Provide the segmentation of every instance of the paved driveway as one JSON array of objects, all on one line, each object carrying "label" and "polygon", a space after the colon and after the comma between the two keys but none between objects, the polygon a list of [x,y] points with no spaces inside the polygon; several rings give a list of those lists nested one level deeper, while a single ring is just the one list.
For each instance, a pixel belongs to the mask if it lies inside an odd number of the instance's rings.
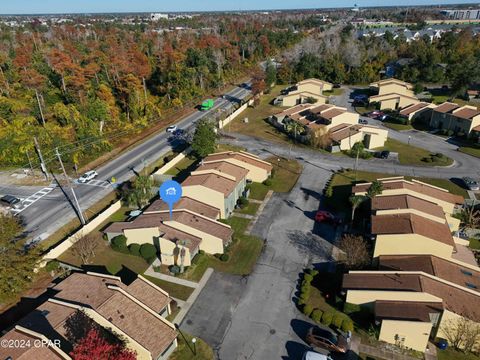
[{"label": "paved driveway", "polygon": [[319,207],[320,194],[332,172],[307,164],[292,193],[273,196],[252,230],[255,235],[267,239],[267,248],[261,256],[252,274],[246,279],[224,274],[215,274],[204,289],[182,324],[183,329],[203,338],[214,347],[219,358],[227,360],[234,359],[300,359],[306,347],[302,339],[304,331],[309,325],[293,304],[299,274],[310,264],[326,263],[330,258],[332,246],[328,241],[312,233],[314,226],[313,214]]}]

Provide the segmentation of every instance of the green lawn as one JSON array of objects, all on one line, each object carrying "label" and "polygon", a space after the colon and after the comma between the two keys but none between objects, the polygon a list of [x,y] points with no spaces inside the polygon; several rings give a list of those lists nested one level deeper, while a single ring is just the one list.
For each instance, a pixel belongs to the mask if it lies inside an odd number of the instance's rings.
[{"label": "green lawn", "polygon": [[470,238],[469,241],[469,246],[471,249],[480,250],[480,239],[476,238]]},{"label": "green lawn", "polygon": [[440,360],[476,360],[480,359],[476,355],[472,354],[466,354],[462,352],[456,351],[454,349],[448,348],[445,350],[441,350],[437,349],[437,359]]},{"label": "green lawn", "polygon": [[155,278],[150,276],[144,275],[148,280],[160,287],[167,292],[173,297],[186,301],[188,298],[194,290],[194,288],[189,287],[170,282]]},{"label": "green lawn", "polygon": [[[129,269],[138,274],[143,273],[150,266],[142,257],[122,253],[112,250],[107,241],[98,238],[98,245],[95,256],[87,266],[94,266],[105,267],[110,274],[116,274],[124,267]],[[58,258],[58,260],[75,266],[82,266],[81,261],[79,257],[73,253],[73,252],[70,248]]]},{"label": "green lawn", "polygon": [[459,150],[460,151],[467,154],[480,158],[480,144],[479,146],[473,147],[460,147]]},{"label": "green lawn", "polygon": [[228,253],[230,257],[228,261],[224,262],[211,255],[205,254],[195,256],[194,264],[180,277],[194,281],[199,281],[208,267],[211,267],[218,271],[235,274],[244,275],[251,273],[263,246],[263,241],[256,237],[244,234],[250,220],[233,216],[233,217],[223,221],[230,225],[234,231],[234,238],[233,242],[230,246]]},{"label": "green lawn", "polygon": [[216,152],[235,151],[245,151],[247,150],[243,147],[229,144],[225,144],[221,143],[216,145]]},{"label": "green lawn", "polygon": [[343,94],[344,90],[341,88],[334,88],[330,91],[323,91],[323,95],[326,96],[338,96],[342,94]]},{"label": "green lawn", "polygon": [[410,125],[404,125],[396,123],[388,122],[384,121],[383,124],[386,127],[395,130],[399,131],[410,130],[414,128]]},{"label": "green lawn", "polygon": [[237,213],[252,215],[256,214],[257,211],[260,205],[259,203],[255,203],[250,201],[248,205],[245,208],[236,210]]},{"label": "green lawn", "polygon": [[183,159],[172,168],[165,173],[165,174],[169,175],[173,175],[175,180],[179,182],[182,182],[185,178],[189,176],[190,172],[194,170],[197,166],[198,162],[197,159],[192,156],[193,157],[186,157]]},{"label": "green lawn", "polygon": [[[377,149],[378,151],[384,150],[388,150],[392,152],[397,152],[399,155],[399,162],[404,165],[410,165],[433,166],[445,166],[453,164],[453,160],[445,156],[441,158],[436,157],[432,157],[433,154],[428,151],[424,149],[420,148],[389,138],[385,143],[384,147]],[[426,158],[432,158],[437,161],[427,162],[422,160]]]},{"label": "green lawn", "polygon": [[177,337],[178,345],[174,352],[170,355],[169,360],[214,360],[214,354],[212,348],[205,342],[201,339],[197,337],[196,339],[195,348],[192,342],[192,336],[182,331]]}]

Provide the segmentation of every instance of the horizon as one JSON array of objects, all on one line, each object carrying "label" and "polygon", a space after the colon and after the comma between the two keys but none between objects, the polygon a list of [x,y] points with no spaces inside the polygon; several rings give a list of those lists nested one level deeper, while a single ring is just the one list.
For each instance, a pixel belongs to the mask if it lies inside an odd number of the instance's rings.
[{"label": "horizon", "polygon": [[180,0],[173,9],[169,4],[159,6],[152,0],[139,0],[134,3],[124,0],[105,0],[99,3],[93,0],[86,0],[79,4],[67,4],[59,0],[45,0],[40,3],[35,0],[19,0],[15,3],[4,5],[0,16],[72,15],[107,14],[132,14],[155,13],[190,13],[227,12],[274,11],[345,9],[352,8],[356,5],[360,8],[412,7],[433,6],[437,7],[444,6],[475,5],[480,8],[478,1],[453,1],[445,3],[432,0],[409,0],[394,4],[386,4],[380,0],[367,0],[362,3],[348,0],[339,0],[334,8],[330,2],[327,7],[314,0],[301,0],[295,3],[295,7],[283,6],[278,6],[278,1],[269,0],[262,2],[262,7],[258,7],[254,0],[244,0],[237,3],[215,0],[211,0],[201,4],[191,0]]}]

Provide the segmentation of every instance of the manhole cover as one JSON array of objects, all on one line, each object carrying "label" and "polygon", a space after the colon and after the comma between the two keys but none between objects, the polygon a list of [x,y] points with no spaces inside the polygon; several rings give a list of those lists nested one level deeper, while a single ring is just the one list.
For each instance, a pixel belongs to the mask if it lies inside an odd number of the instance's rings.
[{"label": "manhole cover", "polygon": [[274,329],[270,329],[269,333],[270,331],[270,335],[271,333],[272,335],[276,333],[276,330]]},{"label": "manhole cover", "polygon": [[192,325],[193,324],[192,320],[188,320],[185,322],[189,325]]}]

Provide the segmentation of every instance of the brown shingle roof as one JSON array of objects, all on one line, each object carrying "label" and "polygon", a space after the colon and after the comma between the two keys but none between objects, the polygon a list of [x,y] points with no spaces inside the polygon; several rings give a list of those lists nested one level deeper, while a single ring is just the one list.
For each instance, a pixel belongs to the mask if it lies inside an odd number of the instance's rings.
[{"label": "brown shingle roof", "polygon": [[424,108],[425,108],[431,104],[424,102],[419,102],[421,103],[413,104],[402,109],[399,113],[402,115],[407,116]]},{"label": "brown shingle roof", "polygon": [[115,290],[110,290],[115,293],[109,300],[96,309],[97,312],[151,352],[153,358],[158,358],[168,347],[177,336],[176,331],[145,309],[124,294]]},{"label": "brown shingle roof", "polygon": [[402,214],[372,216],[372,234],[418,234],[426,237],[454,247],[455,244],[449,228],[446,223],[440,223],[415,214],[406,213]]},{"label": "brown shingle roof", "polygon": [[444,213],[441,207],[432,202],[427,201],[407,194],[403,195],[377,196],[372,199],[372,210],[384,210],[407,209],[413,209],[444,219],[445,217]]},{"label": "brown shingle roof", "polygon": [[[384,191],[389,190],[406,189],[438,199],[447,202],[454,204],[463,204],[464,198],[458,195],[451,194],[447,191],[441,190],[423,183],[407,181],[403,179],[392,181],[382,181]],[[367,191],[370,186],[370,183],[364,183],[355,185],[352,190],[354,193],[363,192]]]},{"label": "brown shingle roof", "polygon": [[346,112],[346,111],[342,109],[335,108],[321,113],[321,116],[326,119],[331,120],[335,117],[342,114]]},{"label": "brown shingle roof", "polygon": [[463,107],[459,109],[457,109],[452,113],[457,117],[458,117],[469,120],[476,116],[480,114],[480,110],[479,112],[478,109],[472,109],[467,107]]},{"label": "brown shingle roof", "polygon": [[[215,219],[220,216],[220,209],[210,205],[191,198],[184,196],[174,205],[173,209],[178,210],[184,209],[189,210],[198,214],[206,216],[210,218]],[[169,210],[169,206],[162,199],[156,199],[144,212],[144,214],[148,214],[153,212],[164,211]]]},{"label": "brown shingle roof", "polygon": [[182,182],[182,186],[189,186],[200,185],[224,194],[224,196],[230,195],[237,185],[236,181],[230,179],[220,175],[214,174],[192,174]]},{"label": "brown shingle roof", "polygon": [[13,347],[3,346],[0,347],[0,359],[6,359],[10,358],[13,360],[56,360],[65,359],[60,354],[49,346],[43,346],[37,347],[33,346],[35,340],[38,340],[38,338],[13,328],[0,338],[3,340],[14,341],[18,344],[31,344],[31,346],[11,346]]},{"label": "brown shingle roof", "polygon": [[153,286],[148,282],[143,279],[137,278],[131,283],[127,286],[125,290],[131,295],[147,306],[155,312],[159,313],[171,302],[170,298],[159,291]]},{"label": "brown shingle roof", "polygon": [[[206,233],[220,238],[226,242],[229,242],[232,234],[232,229],[224,225],[213,219],[204,217],[189,211],[183,210],[174,210],[172,214],[172,220],[194,228]],[[170,221],[170,217],[169,212],[163,212],[161,213],[143,214],[139,216],[134,220],[130,222],[121,222],[113,223],[104,230],[104,233],[120,233],[127,229],[136,229],[158,227],[161,233],[166,234],[167,238],[176,236],[171,232],[175,230],[168,224],[163,224],[164,221]],[[182,240],[186,240],[190,239],[193,243],[197,237],[184,232],[182,232],[181,237]]]},{"label": "brown shingle roof", "polygon": [[[283,116],[288,116],[304,110],[314,106],[311,104],[301,104],[294,106],[278,113],[274,115],[278,116],[282,115]],[[212,154],[208,156],[211,156],[216,154]]]},{"label": "brown shingle roof", "polygon": [[434,110],[436,112],[443,113],[447,113],[459,108],[459,105],[454,103],[446,102],[444,102],[436,107]]},{"label": "brown shingle roof", "polygon": [[354,125],[352,126],[344,124],[335,127],[330,130],[329,136],[333,141],[338,142],[351,136],[359,132],[361,127],[361,126]]},{"label": "brown shingle roof", "polygon": [[381,94],[372,96],[371,95],[369,99],[371,100],[375,100],[381,98],[382,100],[383,101],[397,98],[402,97],[402,98],[406,98],[419,101],[418,100],[418,98],[416,98],[416,97],[398,93],[389,93],[385,94]]},{"label": "brown shingle roof", "polygon": [[457,263],[431,255],[383,255],[379,257],[379,268],[383,270],[400,271],[421,271],[432,275],[464,287],[467,287],[467,283],[475,286],[480,290],[480,269],[475,270],[470,267],[464,267]]},{"label": "brown shingle roof", "polygon": [[479,291],[473,292],[445,283],[438,279],[428,277],[421,274],[390,273],[370,272],[368,273],[351,273],[344,275],[343,287],[348,290],[376,290],[399,291],[411,291],[427,293],[442,299],[445,308],[448,310],[478,322],[480,321],[480,309],[477,307],[480,300],[480,295]]},{"label": "brown shingle roof", "polygon": [[442,302],[422,302],[400,301],[395,301],[377,300],[375,303],[375,317],[378,319],[392,319],[410,321],[415,321],[430,322],[430,313],[441,313],[443,310],[443,306]]}]

